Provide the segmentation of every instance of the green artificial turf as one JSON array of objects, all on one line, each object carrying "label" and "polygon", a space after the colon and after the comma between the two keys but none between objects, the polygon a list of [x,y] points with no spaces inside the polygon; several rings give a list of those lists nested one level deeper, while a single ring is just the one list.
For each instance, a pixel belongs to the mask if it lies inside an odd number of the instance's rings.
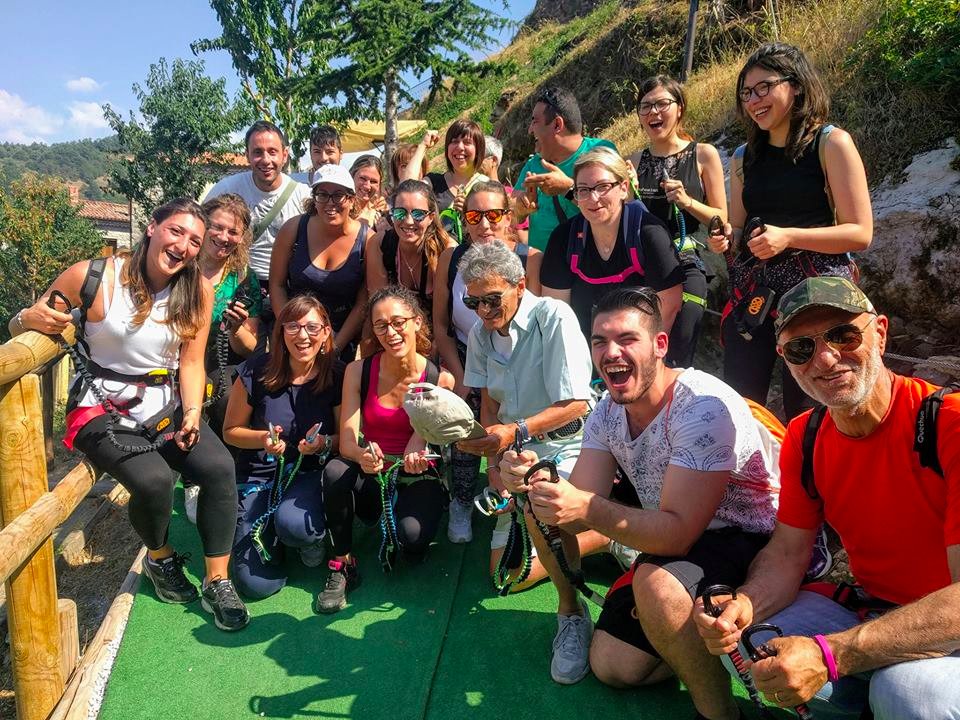
[{"label": "green artificial turf", "polygon": [[[589,676],[576,686],[558,686],[549,677],[550,646],[556,629],[555,594],[548,582],[510,598],[496,598],[487,579],[489,519],[475,519],[475,541],[462,547],[446,541],[445,523],[425,565],[412,566],[402,561],[391,575],[383,575],[375,559],[380,531],[357,528],[356,539],[364,584],[349,596],[349,607],[332,617],[312,614],[312,598],[321,590],[326,570],[302,568],[295,553],[286,561],[292,573],[287,587],[269,599],[249,603],[252,623],[239,633],[218,631],[197,602],[185,606],[159,603],[148,581],[142,582],[105,696],[100,720],[130,720],[162,718],[340,718],[410,720],[591,717],[682,718],[694,715],[689,698],[675,680],[639,690],[614,691]],[[203,560],[195,528],[180,514],[173,521],[170,538],[179,551],[193,553],[188,569],[198,582]],[[599,556],[584,563],[588,576],[606,588],[618,574],[610,556]]]}]

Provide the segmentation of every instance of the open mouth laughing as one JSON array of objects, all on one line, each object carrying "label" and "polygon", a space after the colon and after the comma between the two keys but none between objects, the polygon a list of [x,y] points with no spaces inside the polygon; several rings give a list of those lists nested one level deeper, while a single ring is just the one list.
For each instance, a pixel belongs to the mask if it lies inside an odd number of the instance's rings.
[{"label": "open mouth laughing", "polygon": [[603,366],[603,374],[605,378],[608,389],[623,389],[629,382],[633,374],[633,365],[622,361],[615,361],[607,364]]}]

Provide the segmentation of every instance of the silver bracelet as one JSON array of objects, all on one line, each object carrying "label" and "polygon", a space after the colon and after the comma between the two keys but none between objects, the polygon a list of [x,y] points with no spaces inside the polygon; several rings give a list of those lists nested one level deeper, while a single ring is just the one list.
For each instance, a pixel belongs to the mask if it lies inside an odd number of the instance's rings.
[{"label": "silver bracelet", "polygon": [[23,309],[21,309],[15,316],[14,318],[21,332],[28,331],[24,324],[22,320],[22,315]]}]

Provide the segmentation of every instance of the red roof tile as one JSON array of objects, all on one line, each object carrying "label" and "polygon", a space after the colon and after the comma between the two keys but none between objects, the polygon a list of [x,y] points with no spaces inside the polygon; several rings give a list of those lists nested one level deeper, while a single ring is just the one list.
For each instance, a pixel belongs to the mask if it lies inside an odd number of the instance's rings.
[{"label": "red roof tile", "polygon": [[129,208],[127,204],[116,203],[104,201],[90,201],[86,200],[82,202],[79,214],[87,219],[128,223],[130,219]]}]

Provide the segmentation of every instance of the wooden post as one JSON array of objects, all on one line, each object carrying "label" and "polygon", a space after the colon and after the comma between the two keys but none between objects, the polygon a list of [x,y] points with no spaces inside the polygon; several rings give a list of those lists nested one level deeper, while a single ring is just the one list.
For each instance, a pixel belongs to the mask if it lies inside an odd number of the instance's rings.
[{"label": "wooden post", "polygon": [[699,0],[691,0],[690,5],[686,38],[684,50],[684,62],[680,78],[681,82],[686,82],[689,78],[690,73],[692,72],[693,56],[696,38],[696,28]]},{"label": "wooden post", "polygon": [[[61,669],[61,649],[52,538],[47,538],[23,567],[11,576],[7,584],[9,628],[17,713],[18,720],[45,720],[55,706],[65,687]],[[5,522],[11,522],[47,491],[46,467],[44,458],[39,380],[35,375],[26,375],[17,382],[0,388],[0,506]]]},{"label": "wooden post", "polygon": [[58,602],[58,614],[61,643],[60,670],[65,682],[69,679],[78,664],[80,656],[78,620],[76,603],[73,599],[60,598]]},{"label": "wooden post", "polygon": [[54,367],[48,367],[41,377],[41,392],[43,435],[44,454],[48,472],[54,468],[54,427],[55,395],[55,378]]}]

